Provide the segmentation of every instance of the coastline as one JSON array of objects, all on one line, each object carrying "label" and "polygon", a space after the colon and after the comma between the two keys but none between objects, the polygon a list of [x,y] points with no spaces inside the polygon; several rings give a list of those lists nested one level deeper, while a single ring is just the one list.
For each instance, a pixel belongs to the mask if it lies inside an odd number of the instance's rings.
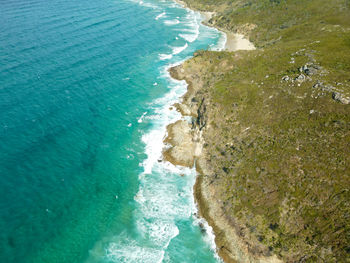
[{"label": "coastline", "polygon": [[[183,103],[175,105],[177,109],[183,116],[192,118],[190,123],[183,120],[167,126],[168,134],[164,142],[171,146],[164,151],[164,160],[168,161],[175,165],[182,165],[191,168],[195,167],[197,172],[196,182],[194,186],[194,196],[200,217],[204,218],[213,229],[215,237],[216,251],[222,260],[227,263],[236,262],[244,262],[277,263],[282,262],[275,256],[270,254],[267,248],[258,245],[253,239],[242,238],[239,233],[241,226],[225,217],[222,201],[217,199],[217,190],[213,173],[207,162],[208,156],[206,149],[204,136],[210,129],[209,123],[211,116],[208,116],[207,107],[209,108],[210,104],[207,99],[205,103],[200,91],[203,87],[203,82],[196,78],[196,74],[192,72],[186,72],[187,67],[183,64],[169,69],[171,77],[177,80],[185,80],[188,85],[188,91],[183,97]],[[195,162],[184,163],[182,159],[184,155]],[[190,66],[189,68],[195,67],[199,68],[202,66],[198,63]],[[173,149],[173,155],[167,153]],[[175,137],[182,137],[181,141]],[[201,151],[195,151],[198,147]]]},{"label": "coastline", "polygon": [[[335,57],[324,57],[330,47],[332,31],[324,31],[324,26],[317,27],[322,36],[303,24],[293,24],[293,15],[288,18],[289,27],[283,28],[268,23],[271,10],[256,3],[248,10],[245,6],[228,8],[225,4],[217,6],[213,3],[207,5],[199,1],[186,1],[191,9],[217,11],[217,15],[211,19],[212,13],[201,13],[207,26],[215,27],[226,35],[225,50],[232,51],[241,49],[237,42],[244,39],[243,35],[250,35],[256,45],[265,48],[250,52],[216,52],[212,49],[205,51],[195,51],[194,56],[182,64],[169,70],[173,78],[187,81],[188,91],[182,98],[182,103],[175,106],[186,119],[193,133],[201,139],[202,153],[198,156],[193,156],[198,176],[193,190],[199,213],[214,229],[217,254],[226,262],[294,262],[323,260],[329,262],[344,259],[347,255],[344,230],[349,225],[344,217],[348,211],[336,208],[348,206],[347,165],[345,161],[337,165],[330,161],[333,155],[345,160],[349,157],[341,139],[333,141],[327,139],[319,140],[320,135],[314,127],[323,127],[322,119],[309,117],[315,113],[330,117],[335,115],[345,123],[349,121],[345,106],[349,101],[338,99],[348,93],[349,84],[343,84],[346,67],[342,67],[340,72],[334,71],[334,63],[347,57],[341,48],[347,49],[341,41],[346,38],[344,30],[337,35],[339,51]],[[343,139],[347,133],[346,128],[340,130],[327,124],[323,134],[329,134],[328,138],[339,131]],[[310,10],[311,16],[304,16],[305,21],[321,20],[320,12],[324,6],[320,5],[317,10]],[[232,41],[232,33],[219,29],[218,24],[242,35]],[[249,15],[254,14],[257,9],[264,15],[252,21]],[[349,13],[337,10],[332,13],[345,19]],[[280,16],[284,12],[271,4],[272,11]],[[291,4],[291,14],[300,8]],[[315,190],[310,194],[309,185],[315,185]],[[309,32],[313,37],[304,38],[305,32]],[[322,89],[321,97],[313,95]],[[320,159],[327,166],[319,167]],[[326,146],[329,150],[319,154]],[[336,86],[344,88],[335,92]],[[300,170],[295,170],[296,160]],[[332,197],[335,193],[340,196],[336,199]],[[169,149],[180,146],[172,144]],[[325,181],[329,186],[323,189]],[[299,150],[302,143],[304,151]],[[333,4],[336,9],[340,4]],[[229,41],[232,46],[227,49]],[[248,46],[247,50],[255,49]],[[294,141],[298,142],[295,149]]]},{"label": "coastline", "polygon": [[[210,19],[215,15],[215,12],[208,12],[197,10],[193,10],[200,13],[203,19],[202,24],[206,25],[206,26],[215,28],[220,31],[224,35],[225,39],[225,44],[223,49],[218,51],[226,51],[233,52],[239,50],[255,50],[255,46],[248,40],[244,34],[230,32],[226,30],[223,28],[217,26],[210,23]],[[192,9],[183,1],[179,0],[175,0],[173,1],[185,8]]]},{"label": "coastline", "polygon": [[[251,247],[252,243],[242,239],[237,232],[239,227],[231,222],[225,217],[220,200],[217,200],[213,183],[207,175],[211,173],[210,167],[206,165],[206,155],[204,145],[203,132],[208,128],[205,114],[208,102],[204,103],[204,97],[200,103],[191,103],[197,100],[196,95],[197,91],[201,89],[203,85],[198,79],[193,79],[187,75],[183,67],[184,62],[180,65],[169,68],[170,75],[173,79],[180,80],[185,80],[187,84],[187,92],[182,98],[182,102],[174,105],[177,111],[180,112],[183,118],[190,118],[190,121],[182,119],[167,126],[167,133],[164,140],[166,146],[163,150],[163,159],[175,165],[191,168],[195,167],[197,175],[193,190],[195,202],[198,209],[198,216],[205,219],[209,226],[213,229],[216,248],[216,252],[223,261],[227,263],[236,262],[244,262],[277,263],[281,262],[275,255],[271,255],[265,248],[261,247],[253,248],[259,252],[251,254]],[[209,23],[209,19],[216,13],[199,11],[204,19],[202,23],[207,26],[215,28],[224,34],[225,40],[224,48],[218,51],[255,50],[254,45],[242,34],[228,32]],[[173,0],[185,8],[189,8],[186,3],[180,0]]]}]

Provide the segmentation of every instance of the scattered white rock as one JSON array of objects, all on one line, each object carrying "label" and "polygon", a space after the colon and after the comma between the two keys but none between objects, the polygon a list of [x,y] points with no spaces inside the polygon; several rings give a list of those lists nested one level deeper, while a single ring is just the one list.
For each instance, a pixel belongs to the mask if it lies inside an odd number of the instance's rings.
[{"label": "scattered white rock", "polygon": [[290,79],[291,78],[287,75],[281,78],[283,79],[281,80],[285,81],[289,81]]},{"label": "scattered white rock", "polygon": [[350,98],[348,97],[346,97],[342,94],[338,92],[333,92],[332,97],[334,100],[343,104],[347,104],[346,105],[350,104]]}]

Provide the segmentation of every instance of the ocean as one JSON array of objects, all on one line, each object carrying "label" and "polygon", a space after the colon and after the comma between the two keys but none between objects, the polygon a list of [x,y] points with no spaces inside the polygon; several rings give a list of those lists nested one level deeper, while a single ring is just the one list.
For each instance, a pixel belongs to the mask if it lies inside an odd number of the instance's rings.
[{"label": "ocean", "polygon": [[181,118],[180,114],[170,107],[186,92],[186,83],[171,79],[167,71],[169,67],[187,59],[198,49],[221,49],[224,43],[224,36],[215,29],[202,26],[200,15],[171,1],[150,0],[144,1],[116,0],[87,1],[70,0],[9,0],[0,2],[0,231],[0,262],[44,263],[84,262],[88,263],[123,262],[220,262],[215,252],[215,246],[210,227],[203,231],[198,225],[206,223],[196,217],[192,189],[196,175],[193,169],[179,167],[160,161],[167,124]]}]

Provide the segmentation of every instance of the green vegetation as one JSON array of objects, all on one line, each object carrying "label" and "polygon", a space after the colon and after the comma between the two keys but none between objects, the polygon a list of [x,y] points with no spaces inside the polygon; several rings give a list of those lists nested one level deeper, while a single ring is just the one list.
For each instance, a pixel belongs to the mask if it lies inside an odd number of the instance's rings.
[{"label": "green vegetation", "polygon": [[186,0],[190,7],[208,11],[216,11],[216,15],[209,22],[215,25],[232,31],[245,31],[258,49],[254,51],[222,52],[199,51],[193,59],[184,63],[185,73],[199,78],[204,87],[195,95],[200,102],[203,97],[208,105],[205,114],[209,121],[209,125],[204,134],[209,163],[213,170],[212,177],[220,190],[226,215],[245,229],[241,235],[266,245],[269,250],[287,262],[350,262],[350,177],[350,103],[350,48],[350,0],[344,0],[219,0]]}]

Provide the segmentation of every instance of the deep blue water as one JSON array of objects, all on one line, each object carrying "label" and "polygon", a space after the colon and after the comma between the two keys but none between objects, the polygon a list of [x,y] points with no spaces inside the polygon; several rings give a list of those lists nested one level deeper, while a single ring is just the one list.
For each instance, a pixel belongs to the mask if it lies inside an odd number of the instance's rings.
[{"label": "deep blue water", "polygon": [[220,35],[217,31],[200,25],[200,16],[169,1],[148,0],[143,2],[122,0],[81,1],[77,0],[10,0],[0,2],[0,251],[0,262],[203,262],[217,262],[212,247],[211,235],[201,233],[193,204],[192,188],[195,178],[194,171],[174,167],[169,164],[159,163],[166,124],[180,117],[168,108],[186,91],[185,84],[171,80],[166,71],[167,67],[192,55],[196,49],[206,49],[218,43]]}]

